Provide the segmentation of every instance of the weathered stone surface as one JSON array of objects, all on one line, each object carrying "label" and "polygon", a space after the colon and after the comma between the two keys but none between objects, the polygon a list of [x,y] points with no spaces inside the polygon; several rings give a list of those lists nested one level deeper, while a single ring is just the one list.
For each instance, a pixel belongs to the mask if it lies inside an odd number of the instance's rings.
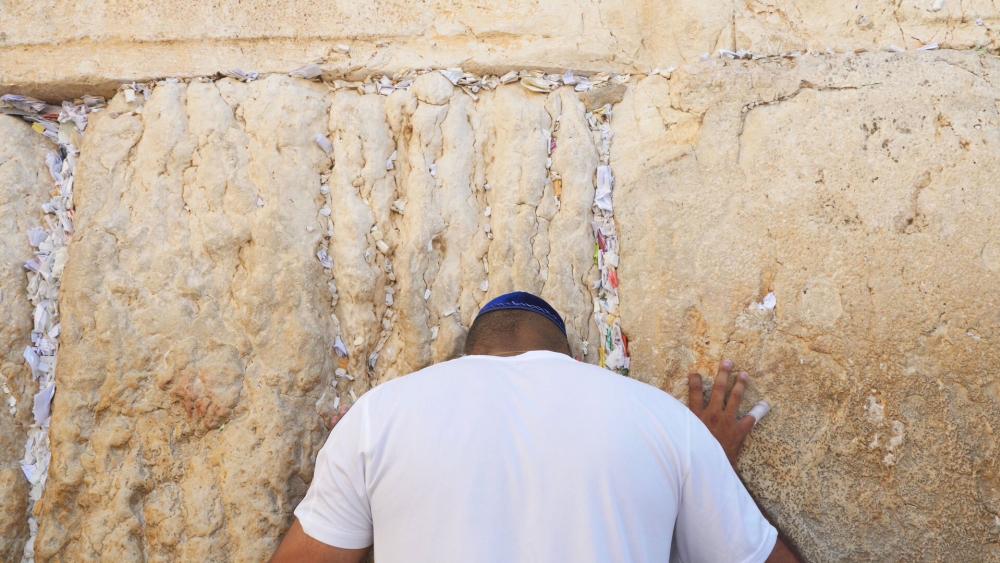
[{"label": "weathered stone surface", "polygon": [[[408,90],[387,97],[332,90],[319,83],[276,76],[247,84],[230,80],[159,84],[145,104],[118,97],[88,127],[76,176],[77,224],[62,287],[63,332],[51,435],[53,457],[48,484],[39,509],[41,528],[36,548],[40,560],[261,560],[270,555],[307,486],[335,393],[345,401],[376,383],[454,355],[476,310],[489,298],[515,288],[538,292],[563,309],[577,355],[594,362],[597,346],[582,354],[582,339],[595,343],[591,289],[596,276],[590,220],[597,152],[579,97],[567,88],[542,96],[513,85],[482,93],[476,101],[460,90],[436,86],[428,104]],[[560,147],[552,154],[552,170],[562,174],[561,198],[557,201],[546,161],[552,130]],[[349,354],[341,360],[334,349],[339,336]],[[333,267],[325,269],[316,255],[327,250]]]},{"label": "weathered stone surface", "polygon": [[[63,287],[64,332],[52,432],[54,455],[37,548],[41,560],[260,560],[271,552],[305,486],[334,401],[455,353],[475,310],[491,295],[515,288],[539,292],[566,314],[575,352],[596,362],[598,335],[593,325],[594,244],[590,224],[598,143],[584,119],[584,109],[624,98],[614,111],[615,206],[622,238],[621,311],[633,347],[632,375],[681,396],[688,369],[710,370],[725,355],[757,375],[750,398],[767,397],[776,407],[752,440],[741,468],[751,489],[814,561],[1000,560],[999,374],[1000,232],[997,226],[1000,62],[980,52],[883,53],[935,43],[945,48],[997,52],[1000,14],[994,1],[944,0],[761,3],[574,1],[485,5],[383,2],[156,4],[117,0],[86,4],[55,1],[0,3],[0,92],[17,91],[52,98],[112,93],[121,81],[207,75],[234,68],[282,73],[317,60],[327,77],[355,79],[412,68],[459,66],[483,74],[525,68],[639,73],[681,65],[671,78],[645,77],[580,96],[564,88],[543,96],[513,85],[469,97],[440,74],[425,74],[409,90],[383,98],[276,75],[248,84],[227,80],[161,84],[142,106],[118,98],[88,129],[77,182],[78,229]],[[43,142],[16,120],[2,118],[0,157],[0,253],[6,265],[0,302],[0,366],[19,404],[17,416],[0,415],[0,560],[15,559],[24,537],[24,487],[18,467],[33,388],[20,356],[30,324],[20,264],[29,254],[24,235],[39,203],[6,196],[35,180],[47,186]],[[798,49],[850,55],[718,61],[719,49],[775,55]],[[757,307],[773,292],[776,308]],[[348,356],[335,353],[338,335]]]},{"label": "weathered stone surface", "polygon": [[819,0],[770,3],[755,0],[741,3],[641,0],[460,3],[437,0],[417,5],[399,0],[319,2],[315,0],[297,3],[231,0],[219,2],[139,2],[135,0],[104,0],[93,2],[13,0],[0,4],[0,92],[16,88],[33,95],[68,97],[111,92],[123,81],[206,75],[237,67],[268,72],[287,72],[308,62],[321,61],[332,75],[364,75],[410,68],[460,66],[477,71],[528,67],[641,72],[698,60],[721,49],[748,50],[762,55],[798,50],[916,48],[933,42],[953,49],[1000,48],[1000,10],[992,0],[903,0],[898,2]]},{"label": "weathered stone surface", "polygon": [[[911,55],[875,54],[761,62],[706,62],[665,78],[649,77],[630,90],[614,115],[613,164],[617,180],[615,206],[622,241],[621,294],[625,329],[631,337],[633,375],[682,396],[688,370],[710,371],[721,357],[730,357],[757,377],[748,398],[770,398],[775,408],[754,434],[740,467],[751,489],[813,561],[997,561],[1000,538],[1000,346],[1000,243],[998,178],[1000,174],[1000,62],[994,57],[955,52]],[[773,311],[759,306],[771,291],[777,299]]]},{"label": "weathered stone surface", "polygon": [[45,163],[45,155],[56,148],[18,118],[0,115],[0,200],[0,438],[0,561],[15,561],[20,559],[27,534],[28,484],[21,470],[20,462],[23,457],[28,428],[32,420],[32,399],[37,387],[22,356],[32,329],[32,307],[27,298],[27,279],[23,265],[34,255],[25,233],[32,227],[40,226],[41,206],[47,200],[52,181]]}]

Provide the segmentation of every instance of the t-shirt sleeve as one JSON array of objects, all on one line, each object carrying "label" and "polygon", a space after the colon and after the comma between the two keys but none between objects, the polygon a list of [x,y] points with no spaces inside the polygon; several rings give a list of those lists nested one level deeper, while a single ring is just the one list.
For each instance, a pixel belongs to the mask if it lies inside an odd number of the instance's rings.
[{"label": "t-shirt sleeve", "polygon": [[765,561],[774,548],[777,538],[777,531],[764,517],[732,468],[721,446],[699,419],[692,415],[688,419],[690,457],[682,485],[671,560],[686,563],[714,562],[757,563]]},{"label": "t-shirt sleeve", "polygon": [[372,517],[365,479],[365,450],[364,445],[367,440],[367,413],[363,399],[349,410],[332,431],[317,457],[313,479],[305,496],[294,512],[306,534],[324,544],[346,549],[357,549],[371,546],[373,542]]}]

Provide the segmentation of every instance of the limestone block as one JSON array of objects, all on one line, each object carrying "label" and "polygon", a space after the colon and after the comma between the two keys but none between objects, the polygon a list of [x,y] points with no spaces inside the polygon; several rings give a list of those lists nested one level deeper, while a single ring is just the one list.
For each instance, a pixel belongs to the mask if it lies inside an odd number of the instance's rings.
[{"label": "limestone block", "polygon": [[[313,460],[327,433],[326,420],[335,401],[347,402],[374,384],[455,355],[476,310],[492,296],[517,288],[542,293],[566,314],[573,350],[584,360],[597,361],[592,289],[597,276],[591,220],[597,149],[578,96],[567,87],[543,96],[511,84],[472,98],[461,90],[433,86],[422,99],[412,91],[366,95],[280,75],[249,83],[230,80],[159,83],[148,100],[117,97],[89,122],[76,175],[76,229],[62,288],[63,331],[51,436],[53,456],[48,485],[39,507],[40,531],[36,549],[40,560],[263,560],[272,554],[311,478]],[[559,198],[552,181],[561,173]]]},{"label": "limestone block", "polygon": [[773,3],[752,0],[733,9],[733,41],[738,49],[749,49],[756,52],[771,53],[807,49],[815,51],[865,49],[877,51],[892,47],[912,49],[935,43],[950,49],[967,49],[985,47],[996,49],[1000,46],[1000,11],[995,3],[988,0],[961,1],[957,0],[904,0],[898,3],[872,0],[850,3],[827,0],[819,1],[797,1]]},{"label": "limestone block", "polygon": [[23,357],[24,348],[30,344],[33,308],[27,297],[27,279],[23,265],[34,255],[26,234],[33,227],[40,227],[41,205],[47,201],[52,182],[44,157],[56,148],[23,121],[15,117],[0,115],[0,169],[0,438],[0,561],[15,561],[20,559],[27,533],[28,486],[20,467],[28,429],[32,420],[32,398],[38,388]]},{"label": "limestone block", "polygon": [[288,72],[307,63],[320,62],[329,75],[361,77],[411,68],[462,66],[480,73],[527,67],[646,73],[655,68],[695,62],[722,49],[768,55],[797,50],[914,49],[933,42],[950,49],[1000,49],[1000,10],[992,0],[866,0],[855,2],[816,0],[728,2],[633,0],[461,3],[438,0],[416,4],[397,0],[279,2],[231,0],[217,2],[98,0],[93,2],[11,0],[0,5],[0,92],[14,89],[39,97],[66,98],[88,93],[110,95],[120,82],[178,76],[208,75],[238,67],[263,72]]},{"label": "limestone block", "polygon": [[632,375],[683,397],[688,371],[712,372],[719,358],[730,357],[755,377],[748,399],[768,398],[775,407],[754,432],[740,466],[749,488],[802,548],[809,561],[996,560],[1000,525],[1000,371],[1000,271],[998,267],[1000,147],[1000,61],[974,53],[877,54],[842,57],[804,57],[796,60],[707,62],[665,78],[654,76],[635,84],[615,111],[612,162],[617,180],[615,204],[621,239],[621,294],[623,327],[631,338]]}]

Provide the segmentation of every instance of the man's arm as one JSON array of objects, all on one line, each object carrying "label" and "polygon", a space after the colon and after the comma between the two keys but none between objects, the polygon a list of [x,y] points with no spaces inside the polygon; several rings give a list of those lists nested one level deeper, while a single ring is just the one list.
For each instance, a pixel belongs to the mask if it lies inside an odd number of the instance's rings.
[{"label": "man's arm", "polygon": [[[359,438],[361,431],[357,412],[348,413],[349,405],[344,405],[327,420],[332,432],[318,455],[313,480],[305,497],[295,511],[296,518],[270,561],[274,563],[307,562],[346,563],[361,563],[372,549],[371,521],[367,498],[363,491],[363,470],[360,459]],[[348,545],[352,548],[337,547],[333,544]]]},{"label": "man's arm", "polygon": [[[749,377],[746,372],[740,372],[731,391],[727,393],[730,375],[733,368],[733,362],[725,359],[721,364],[715,379],[709,401],[705,402],[702,377],[695,373],[689,375],[689,408],[705,425],[722,447],[735,472],[736,461],[743,447],[746,437],[750,434],[758,419],[768,412],[767,403],[760,403],[745,416],[737,418],[738,412]],[[801,558],[794,546],[755,499],[753,499],[762,513],[780,533],[773,550],[766,560],[767,563],[800,563]]]},{"label": "man's arm", "polygon": [[766,563],[800,563],[801,559],[797,553],[785,542],[783,533],[779,531],[779,536],[774,549],[766,560]]},{"label": "man's arm", "polygon": [[369,552],[371,548],[353,549],[344,549],[328,545],[312,538],[305,533],[300,523],[296,519],[282,541],[278,549],[269,561],[273,563],[296,563],[303,562],[334,563],[361,563]]}]

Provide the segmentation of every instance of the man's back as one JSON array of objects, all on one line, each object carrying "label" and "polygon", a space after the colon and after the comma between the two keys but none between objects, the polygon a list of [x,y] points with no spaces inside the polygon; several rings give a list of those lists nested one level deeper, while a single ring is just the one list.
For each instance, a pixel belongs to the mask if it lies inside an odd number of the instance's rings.
[{"label": "man's back", "polygon": [[439,364],[375,388],[363,396],[338,425],[318,458],[314,485],[295,513],[307,534],[327,544],[346,547],[374,546],[379,563],[409,562],[568,561],[667,562],[673,541],[674,558],[689,561],[762,561],[774,546],[776,531],[762,517],[730,468],[721,447],[684,405],[657,389],[551,351],[532,351],[515,357],[469,356]]}]

